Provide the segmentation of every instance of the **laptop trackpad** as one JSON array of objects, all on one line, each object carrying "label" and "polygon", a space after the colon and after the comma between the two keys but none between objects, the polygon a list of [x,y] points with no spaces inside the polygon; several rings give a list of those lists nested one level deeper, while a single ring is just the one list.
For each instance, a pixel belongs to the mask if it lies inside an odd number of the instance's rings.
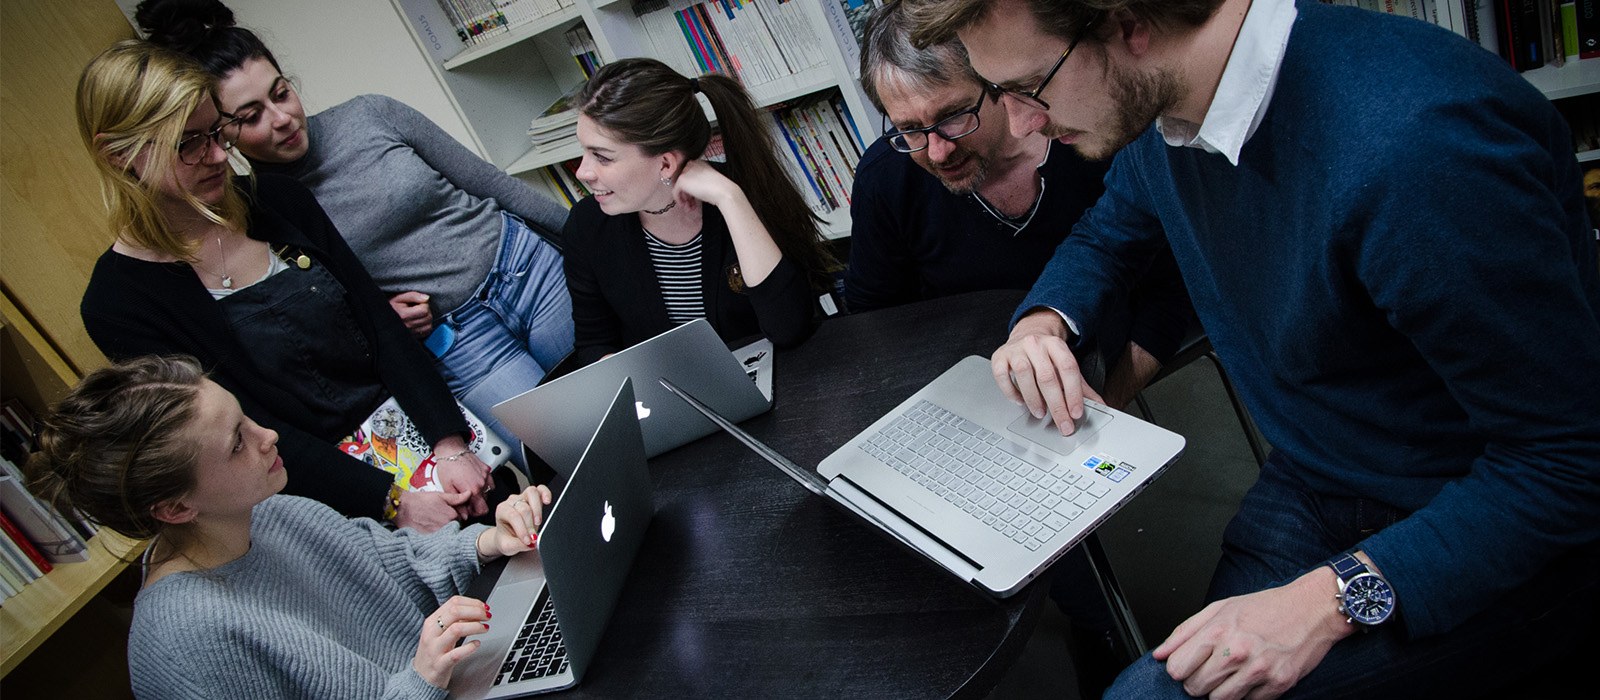
[{"label": "laptop trackpad", "polygon": [[1025,413],[1007,427],[1010,432],[1048,450],[1063,455],[1069,455],[1086,440],[1098,432],[1113,419],[1114,415],[1085,402],[1084,409],[1084,416],[1076,422],[1076,430],[1071,436],[1062,436],[1051,418],[1037,419]]}]

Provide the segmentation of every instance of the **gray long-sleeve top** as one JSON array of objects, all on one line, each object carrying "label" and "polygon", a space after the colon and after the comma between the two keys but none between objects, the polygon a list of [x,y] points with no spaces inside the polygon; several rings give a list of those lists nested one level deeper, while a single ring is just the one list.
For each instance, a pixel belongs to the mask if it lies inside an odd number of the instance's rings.
[{"label": "gray long-sleeve top", "polygon": [[381,289],[390,294],[411,291],[429,293],[434,313],[451,312],[469,299],[491,270],[503,235],[502,209],[523,219],[544,238],[557,245],[568,212],[563,207],[474,154],[417,111],[395,99],[364,94],[308,118],[309,151],[293,164],[252,163],[260,171],[290,174],[311,190]]},{"label": "gray long-sleeve top", "polygon": [[444,698],[445,692],[426,683],[411,667],[423,621],[446,599],[464,589],[478,570],[475,541],[483,525],[457,529],[454,523],[428,536],[405,529],[392,533],[368,518],[348,519],[316,501],[281,494],[268,499],[253,510],[251,549],[241,558],[212,570],[169,574],[138,593],[128,651],[133,691],[140,700],[291,697],[338,698]]}]

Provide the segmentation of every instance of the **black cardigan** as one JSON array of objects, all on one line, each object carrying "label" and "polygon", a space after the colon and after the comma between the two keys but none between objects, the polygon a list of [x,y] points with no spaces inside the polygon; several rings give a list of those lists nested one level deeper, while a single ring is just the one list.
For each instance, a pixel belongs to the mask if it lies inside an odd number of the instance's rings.
[{"label": "black cardigan", "polygon": [[[571,212],[563,232],[566,280],[571,294],[575,329],[575,353],[582,366],[673,328],[646,245],[638,214],[607,216],[591,197],[580,201]],[[791,347],[803,341],[812,332],[813,296],[803,270],[786,255],[761,284],[735,292],[731,283],[739,263],[723,218],[714,206],[703,204],[702,284],[707,319],[725,341],[735,341],[761,333],[777,347]]]},{"label": "black cardigan", "polygon": [[[246,415],[280,434],[279,448],[289,473],[285,493],[314,498],[350,516],[380,517],[392,475],[341,452],[335,445],[345,435],[319,435],[297,425],[296,419],[308,413],[296,392],[260,370],[231,330],[224,311],[187,263],[151,263],[107,250],[97,262],[80,307],[86,329],[101,351],[115,359],[151,354],[186,354],[195,356],[218,384],[236,394]],[[258,176],[253,197],[245,180],[235,181],[250,203],[249,237],[267,242],[276,251],[286,245],[290,259],[302,252],[327,267],[349,293],[358,327],[368,340],[377,373],[430,444],[452,434],[467,435],[468,427],[429,353],[409,333],[309,191],[289,177],[266,174]],[[353,431],[366,416],[351,416],[348,428]]]}]

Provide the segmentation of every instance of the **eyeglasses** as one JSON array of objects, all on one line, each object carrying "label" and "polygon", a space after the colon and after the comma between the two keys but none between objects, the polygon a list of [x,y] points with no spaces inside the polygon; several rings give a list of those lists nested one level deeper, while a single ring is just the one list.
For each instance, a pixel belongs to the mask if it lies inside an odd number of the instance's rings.
[{"label": "eyeglasses", "polygon": [[930,126],[903,130],[890,127],[885,118],[885,136],[894,150],[904,153],[912,153],[928,148],[928,134],[936,133],[947,141],[954,141],[975,132],[980,124],[979,114],[985,98],[998,101],[998,94],[985,89],[973,106],[965,110],[950,115]]},{"label": "eyeglasses", "polygon": [[1078,44],[1100,19],[1096,18],[1084,24],[1079,30],[1060,57],[1037,85],[1029,91],[1001,87],[997,84],[991,82],[987,83],[986,90],[1001,96],[1008,96],[1028,106],[1044,111],[1050,111],[1050,104],[1038,97],[1061,68]]},{"label": "eyeglasses", "polygon": [[191,135],[180,140],[177,146],[180,161],[187,165],[197,165],[204,160],[210,149],[210,144],[215,143],[225,151],[232,147],[238,140],[242,126],[239,120],[230,118],[210,131]]}]

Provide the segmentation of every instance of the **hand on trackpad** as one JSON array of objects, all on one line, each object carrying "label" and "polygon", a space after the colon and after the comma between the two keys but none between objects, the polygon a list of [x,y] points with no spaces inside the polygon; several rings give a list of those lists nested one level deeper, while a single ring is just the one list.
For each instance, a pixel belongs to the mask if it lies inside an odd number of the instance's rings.
[{"label": "hand on trackpad", "polygon": [[1075,422],[1076,431],[1071,436],[1062,436],[1059,429],[1051,418],[1037,419],[1025,413],[1007,427],[1010,432],[1048,450],[1064,455],[1070,454],[1085,440],[1093,436],[1113,419],[1113,415],[1093,405],[1085,403],[1083,417]]}]

